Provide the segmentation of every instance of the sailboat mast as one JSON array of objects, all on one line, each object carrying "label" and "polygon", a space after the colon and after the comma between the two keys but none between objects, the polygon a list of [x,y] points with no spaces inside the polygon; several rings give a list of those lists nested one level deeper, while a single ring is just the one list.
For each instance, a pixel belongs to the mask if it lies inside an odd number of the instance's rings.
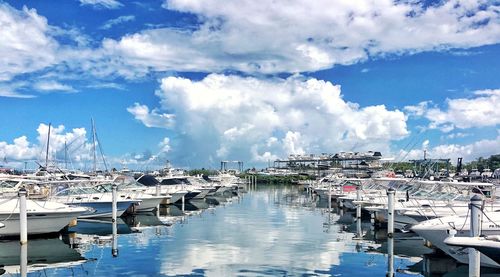
[{"label": "sailboat mast", "polygon": [[93,118],[91,118],[92,129],[92,133],[93,151],[93,171],[95,175],[97,171],[96,164],[96,144],[95,131],[95,127]]},{"label": "sailboat mast", "polygon": [[46,150],[45,165],[46,170],[48,166],[49,151],[50,139],[51,127],[51,123],[49,123],[48,131],[47,142]]},{"label": "sailboat mast", "polygon": [[67,169],[67,142],[65,139],[64,148],[64,155],[65,169]]}]

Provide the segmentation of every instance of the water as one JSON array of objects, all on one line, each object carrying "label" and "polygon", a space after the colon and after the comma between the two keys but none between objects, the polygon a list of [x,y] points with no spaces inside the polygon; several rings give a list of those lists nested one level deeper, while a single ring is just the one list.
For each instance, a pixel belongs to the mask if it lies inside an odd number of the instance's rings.
[{"label": "water", "polygon": [[[159,218],[153,214],[146,214],[120,219],[118,223],[118,257],[113,257],[111,249],[111,221],[79,221],[78,226],[71,229],[71,233],[48,239],[30,239],[28,251],[29,275],[40,276],[246,276],[385,276],[387,269],[386,240],[384,232],[371,232],[369,223],[364,222],[359,230],[353,222],[352,214],[347,213],[342,215],[327,212],[325,204],[314,202],[297,187],[292,186],[262,187],[244,194],[240,197],[217,198],[185,205],[185,214],[176,206],[161,209]],[[422,255],[429,253],[419,238],[401,234],[396,238],[395,261],[396,276],[422,276]],[[2,241],[0,245],[0,264],[4,266],[5,274],[19,272],[19,245],[17,241]],[[356,233],[360,230],[363,238],[358,240]],[[450,263],[449,269],[456,270]]]}]

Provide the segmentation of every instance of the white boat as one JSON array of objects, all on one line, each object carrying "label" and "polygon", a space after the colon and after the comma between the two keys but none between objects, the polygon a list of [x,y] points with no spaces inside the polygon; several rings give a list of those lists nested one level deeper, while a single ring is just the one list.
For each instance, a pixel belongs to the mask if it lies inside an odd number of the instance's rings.
[{"label": "white boat", "polygon": [[[452,216],[432,219],[432,220],[425,221],[412,227],[411,230],[430,242],[435,246],[461,263],[467,264],[469,259],[468,257],[469,253],[468,249],[461,246],[449,245],[445,243],[451,230],[456,230],[456,237],[469,237],[470,227],[470,216],[466,215],[462,215],[460,216]],[[481,229],[482,236],[496,236],[500,234],[500,211],[490,212],[484,210],[484,214]],[[500,263],[483,254],[481,257],[481,265],[491,267],[500,268]]]},{"label": "white boat", "polygon": [[474,248],[491,259],[500,264],[500,236],[473,237],[456,237],[453,235],[449,237],[443,241],[448,245],[461,247],[465,247]]},{"label": "white boat", "polygon": [[[28,235],[37,234],[54,233],[58,232],[82,214],[88,211],[88,209],[83,207],[75,207],[51,201],[39,201],[26,199],[28,226]],[[0,221],[5,226],[0,229],[0,236],[14,236],[19,235],[20,230],[19,213],[19,200],[14,198],[9,199],[0,199]]]},{"label": "white boat", "polygon": [[[70,205],[75,205],[92,208],[78,217],[80,218],[107,217],[111,217],[112,213],[112,193],[106,192],[98,192],[95,188],[91,187],[69,186],[50,197],[50,200]],[[132,205],[138,204],[142,201],[133,199],[117,199],[117,216],[120,216]]]},{"label": "white boat", "polygon": [[[140,211],[144,212],[151,211],[158,207],[165,197],[160,195],[161,196],[155,196],[151,194],[147,193],[147,187],[143,186],[135,185],[135,181],[134,183],[122,184],[124,185],[118,185],[118,189],[117,193],[118,199],[123,200],[128,200],[133,199],[141,201],[134,207],[135,211]],[[112,183],[106,184],[100,184],[94,187],[99,191],[104,192],[112,192]]]}]

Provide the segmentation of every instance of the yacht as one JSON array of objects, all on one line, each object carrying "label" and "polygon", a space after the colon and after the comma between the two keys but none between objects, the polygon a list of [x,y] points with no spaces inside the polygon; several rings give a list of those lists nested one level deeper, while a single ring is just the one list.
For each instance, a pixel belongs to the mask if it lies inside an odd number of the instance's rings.
[{"label": "yacht", "polygon": [[[83,214],[89,211],[87,208],[70,206],[52,201],[40,201],[27,199],[26,201],[28,225],[28,235],[38,234],[53,233],[58,232],[77,218]],[[0,199],[0,220],[3,226],[0,230],[0,236],[18,236],[20,231],[19,212],[19,200],[15,198],[10,198],[8,199]]]},{"label": "yacht", "polygon": [[[470,233],[470,215],[457,215],[432,219],[430,219],[414,226],[410,229],[456,260],[461,263],[468,264],[469,256],[468,248],[455,244],[448,244],[445,242],[451,232],[456,232],[456,237],[468,237]],[[484,214],[481,229],[481,235],[487,237],[500,235],[500,213],[500,209],[492,212],[484,211]],[[493,259],[486,255],[482,254],[480,259],[482,266],[500,268],[500,264],[497,260]]]},{"label": "yacht", "polygon": [[[158,196],[147,193],[147,187],[139,185],[134,181],[129,183],[123,183],[118,185],[117,194],[120,200],[131,199],[140,200],[140,204],[134,206],[134,210],[140,212],[144,212],[153,211],[164,200],[165,196]],[[112,186],[111,182],[106,184],[99,184],[94,187],[101,192],[108,193],[112,192]]]},{"label": "yacht", "polygon": [[138,177],[136,181],[145,186],[150,187],[150,191],[156,190],[156,186],[160,184],[160,195],[166,197],[167,195],[171,197],[167,200],[161,203],[164,204],[169,204],[174,203],[182,199],[182,197],[186,195],[189,192],[182,187],[183,186],[177,185],[163,185],[152,175],[145,174]]},{"label": "yacht", "polygon": [[[60,190],[53,195],[48,199],[61,203],[81,206],[91,208],[79,216],[79,218],[107,217],[111,217],[112,213],[112,203],[113,201],[111,192],[101,192],[94,187],[61,185],[56,189]],[[117,217],[121,216],[130,207],[141,203],[141,200],[131,199],[117,199]]]}]

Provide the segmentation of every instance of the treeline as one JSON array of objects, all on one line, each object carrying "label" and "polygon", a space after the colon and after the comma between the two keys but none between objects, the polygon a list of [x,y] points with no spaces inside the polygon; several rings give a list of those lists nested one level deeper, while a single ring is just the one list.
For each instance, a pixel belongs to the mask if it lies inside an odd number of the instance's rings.
[{"label": "treeline", "polygon": [[[478,169],[481,173],[484,169],[488,168],[493,171],[498,168],[500,168],[500,154],[496,154],[489,157],[490,158],[485,158],[481,157],[476,160],[463,164],[463,168],[466,168],[469,172],[473,169]],[[395,171],[400,172],[404,172],[407,170],[414,170],[414,164],[410,162],[397,162],[395,163],[385,164],[384,167],[393,169]],[[456,166],[451,164],[450,165],[450,172],[456,171]]]}]

